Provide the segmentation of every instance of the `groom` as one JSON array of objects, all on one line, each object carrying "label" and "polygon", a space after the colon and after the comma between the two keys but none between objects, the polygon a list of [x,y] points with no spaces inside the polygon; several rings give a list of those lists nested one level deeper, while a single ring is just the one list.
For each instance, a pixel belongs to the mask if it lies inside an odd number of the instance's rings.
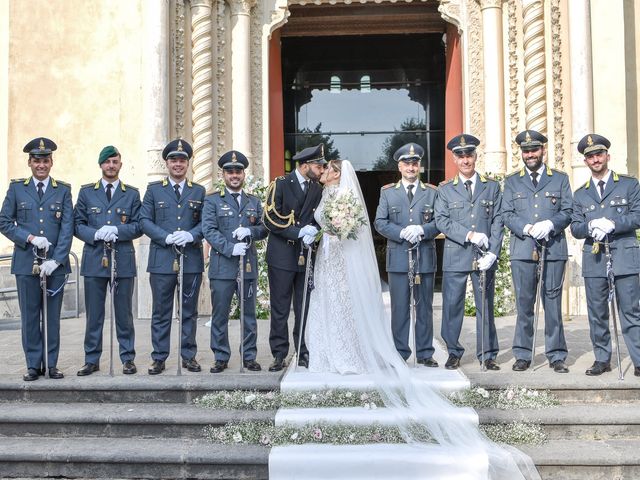
[{"label": "groom", "polygon": [[292,158],[298,163],[296,169],[287,175],[276,178],[269,186],[264,213],[264,224],[270,232],[268,239],[266,256],[268,271],[271,310],[270,345],[274,360],[268,370],[274,372],[283,370],[289,350],[289,341],[288,320],[293,296],[295,322],[293,332],[293,338],[297,349],[300,336],[302,337],[298,365],[308,368],[308,352],[304,340],[304,330],[301,326],[304,284],[307,254],[307,247],[313,245],[318,228],[314,218],[314,212],[321,199],[322,189],[318,182],[327,164],[324,155],[324,144],[302,150]]},{"label": "groom", "polygon": [[414,272],[421,282],[415,282],[414,289],[416,308],[415,342],[417,362],[428,367],[438,367],[438,363],[432,358],[434,351],[432,343],[433,337],[433,292],[436,261],[435,238],[438,234],[434,219],[434,207],[436,196],[436,187],[419,181],[420,163],[425,151],[419,144],[410,143],[398,148],[393,157],[402,176],[399,182],[386,185],[382,189],[379,203],[376,214],[375,227],[379,233],[387,238],[387,260],[386,267],[388,272],[391,304],[391,322],[395,346],[399,354],[406,360],[411,356],[409,342],[410,316],[409,253],[410,248],[416,265]]}]

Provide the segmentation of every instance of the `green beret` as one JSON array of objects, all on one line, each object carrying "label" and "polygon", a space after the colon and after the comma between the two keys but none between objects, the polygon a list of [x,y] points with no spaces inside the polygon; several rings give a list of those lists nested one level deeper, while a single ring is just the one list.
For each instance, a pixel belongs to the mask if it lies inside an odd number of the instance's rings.
[{"label": "green beret", "polygon": [[120,155],[120,154],[116,147],[110,145],[105,147],[104,147],[101,151],[99,155],[98,164],[101,165],[109,158]]}]

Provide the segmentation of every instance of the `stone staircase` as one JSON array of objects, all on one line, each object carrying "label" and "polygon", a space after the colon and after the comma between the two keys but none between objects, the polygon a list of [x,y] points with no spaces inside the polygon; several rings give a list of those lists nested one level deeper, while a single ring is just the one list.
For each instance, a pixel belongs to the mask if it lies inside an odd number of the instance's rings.
[{"label": "stone staircase", "polygon": [[478,412],[481,424],[501,424],[516,421],[539,422],[547,435],[548,442],[542,445],[521,447],[533,458],[543,479],[582,480],[623,480],[640,479],[640,383],[632,373],[622,382],[618,381],[616,372],[594,378],[574,373],[561,377],[552,383],[546,379],[536,378],[536,374],[517,374],[502,371],[498,376],[482,374],[469,374],[472,384],[489,389],[503,388],[507,385],[518,385],[536,389],[549,389],[559,398],[561,406],[539,410],[482,410]]},{"label": "stone staircase", "polygon": [[85,379],[67,378],[59,381],[41,380],[27,384],[16,379],[0,381],[0,478],[77,478],[232,479],[268,479],[268,449],[256,446],[215,445],[204,439],[203,428],[207,425],[222,425],[232,420],[252,421],[273,419],[275,412],[215,411],[193,406],[192,399],[212,391],[243,389],[267,391],[278,387],[279,375],[264,374],[254,375],[225,374],[218,377],[203,374],[178,377],[163,375],[157,378],[140,375],[132,378],[97,376]]}]

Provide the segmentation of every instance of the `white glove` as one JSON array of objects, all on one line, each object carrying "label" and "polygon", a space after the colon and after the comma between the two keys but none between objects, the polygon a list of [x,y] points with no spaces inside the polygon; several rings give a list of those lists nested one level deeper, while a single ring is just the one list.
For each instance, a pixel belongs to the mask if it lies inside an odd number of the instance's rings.
[{"label": "white glove", "polygon": [[615,223],[605,217],[601,217],[601,218],[593,220],[590,223],[591,228],[596,228],[601,230],[607,234],[612,233],[615,228]]},{"label": "white glove", "polygon": [[49,240],[45,237],[39,236],[34,236],[31,241],[30,243],[39,249],[44,249],[46,253],[52,244],[52,243],[48,241]]},{"label": "white glove", "polygon": [[553,229],[553,223],[549,220],[542,220],[544,221],[537,222],[533,225],[529,231],[529,235],[538,240],[540,240],[544,238],[548,238],[550,233]]},{"label": "white glove", "polygon": [[489,245],[489,241],[487,235],[483,233],[479,232],[472,232],[470,236],[469,235],[469,240],[471,243],[476,245],[481,248],[483,247],[487,249]]},{"label": "white glove", "polygon": [[591,235],[595,240],[599,242],[603,241],[606,236],[606,232],[597,227],[596,227],[592,229]]},{"label": "white glove", "polygon": [[103,241],[107,243],[116,242],[118,238],[118,237],[117,233],[109,232],[107,232],[104,237]]},{"label": "white glove", "polygon": [[116,235],[117,237],[118,232],[117,227],[109,225],[105,225],[98,229],[94,235],[94,240],[98,241],[99,240],[103,240],[106,238],[107,234],[111,233]]},{"label": "white glove", "polygon": [[186,245],[188,243],[192,243],[194,240],[193,235],[186,231],[175,231],[173,234],[173,240],[176,245],[182,247]]},{"label": "white glove", "polygon": [[251,236],[251,232],[249,228],[240,226],[232,232],[232,237],[241,240],[249,236]]},{"label": "white glove", "polygon": [[242,242],[240,243],[235,243],[233,249],[232,256],[244,256],[248,248],[248,244]]},{"label": "white glove", "polygon": [[494,253],[490,252],[486,252],[486,254],[481,257],[478,261],[478,266],[479,270],[484,271],[485,271],[491,268],[491,267],[494,263],[496,261],[497,257]]},{"label": "white glove", "polygon": [[315,235],[306,235],[302,237],[304,245],[311,246],[315,241]]},{"label": "white glove", "polygon": [[42,277],[46,276],[50,276],[53,272],[59,265],[55,260],[51,259],[47,260],[45,260],[40,266],[40,276]]},{"label": "white glove", "polygon": [[318,233],[318,229],[314,226],[310,225],[308,225],[301,228],[298,235],[298,238],[301,238],[305,236],[311,236],[315,237]]},{"label": "white glove", "polygon": [[175,241],[174,234],[170,234],[166,236],[165,242],[167,245],[171,245],[175,243]]},{"label": "white glove", "polygon": [[424,235],[424,231],[420,225],[410,225],[404,228],[405,234],[405,239],[412,243],[418,243],[423,235]]},{"label": "white glove", "polygon": [[406,227],[401,230],[399,235],[401,239],[409,241],[408,240],[408,227]]}]

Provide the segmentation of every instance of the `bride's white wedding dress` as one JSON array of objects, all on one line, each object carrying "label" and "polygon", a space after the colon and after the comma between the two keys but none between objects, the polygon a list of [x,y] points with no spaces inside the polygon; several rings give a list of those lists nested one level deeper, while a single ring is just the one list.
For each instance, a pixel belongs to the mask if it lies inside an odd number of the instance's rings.
[{"label": "bride's white wedding dress", "polygon": [[[435,446],[439,455],[470,455],[479,451],[488,458],[488,465],[484,474],[472,477],[495,480],[539,479],[539,475],[531,459],[516,449],[508,446],[502,447],[488,440],[467,417],[455,414],[459,411],[435,388],[427,382],[417,382],[405,362],[396,351],[392,338],[390,323],[385,310],[369,221],[359,231],[357,240],[339,240],[325,235],[320,244],[315,266],[314,289],[311,293],[307,326],[307,343],[310,354],[310,369],[317,372],[362,373],[372,378],[385,402],[385,406],[397,415],[399,427],[406,442],[424,451],[425,456]],[[342,163],[342,171],[338,188],[351,190],[364,207],[363,197],[353,165],[345,159]],[[423,443],[412,435],[412,423],[426,427],[435,443]],[[316,219],[321,221],[321,208],[329,190],[323,193]]]}]

